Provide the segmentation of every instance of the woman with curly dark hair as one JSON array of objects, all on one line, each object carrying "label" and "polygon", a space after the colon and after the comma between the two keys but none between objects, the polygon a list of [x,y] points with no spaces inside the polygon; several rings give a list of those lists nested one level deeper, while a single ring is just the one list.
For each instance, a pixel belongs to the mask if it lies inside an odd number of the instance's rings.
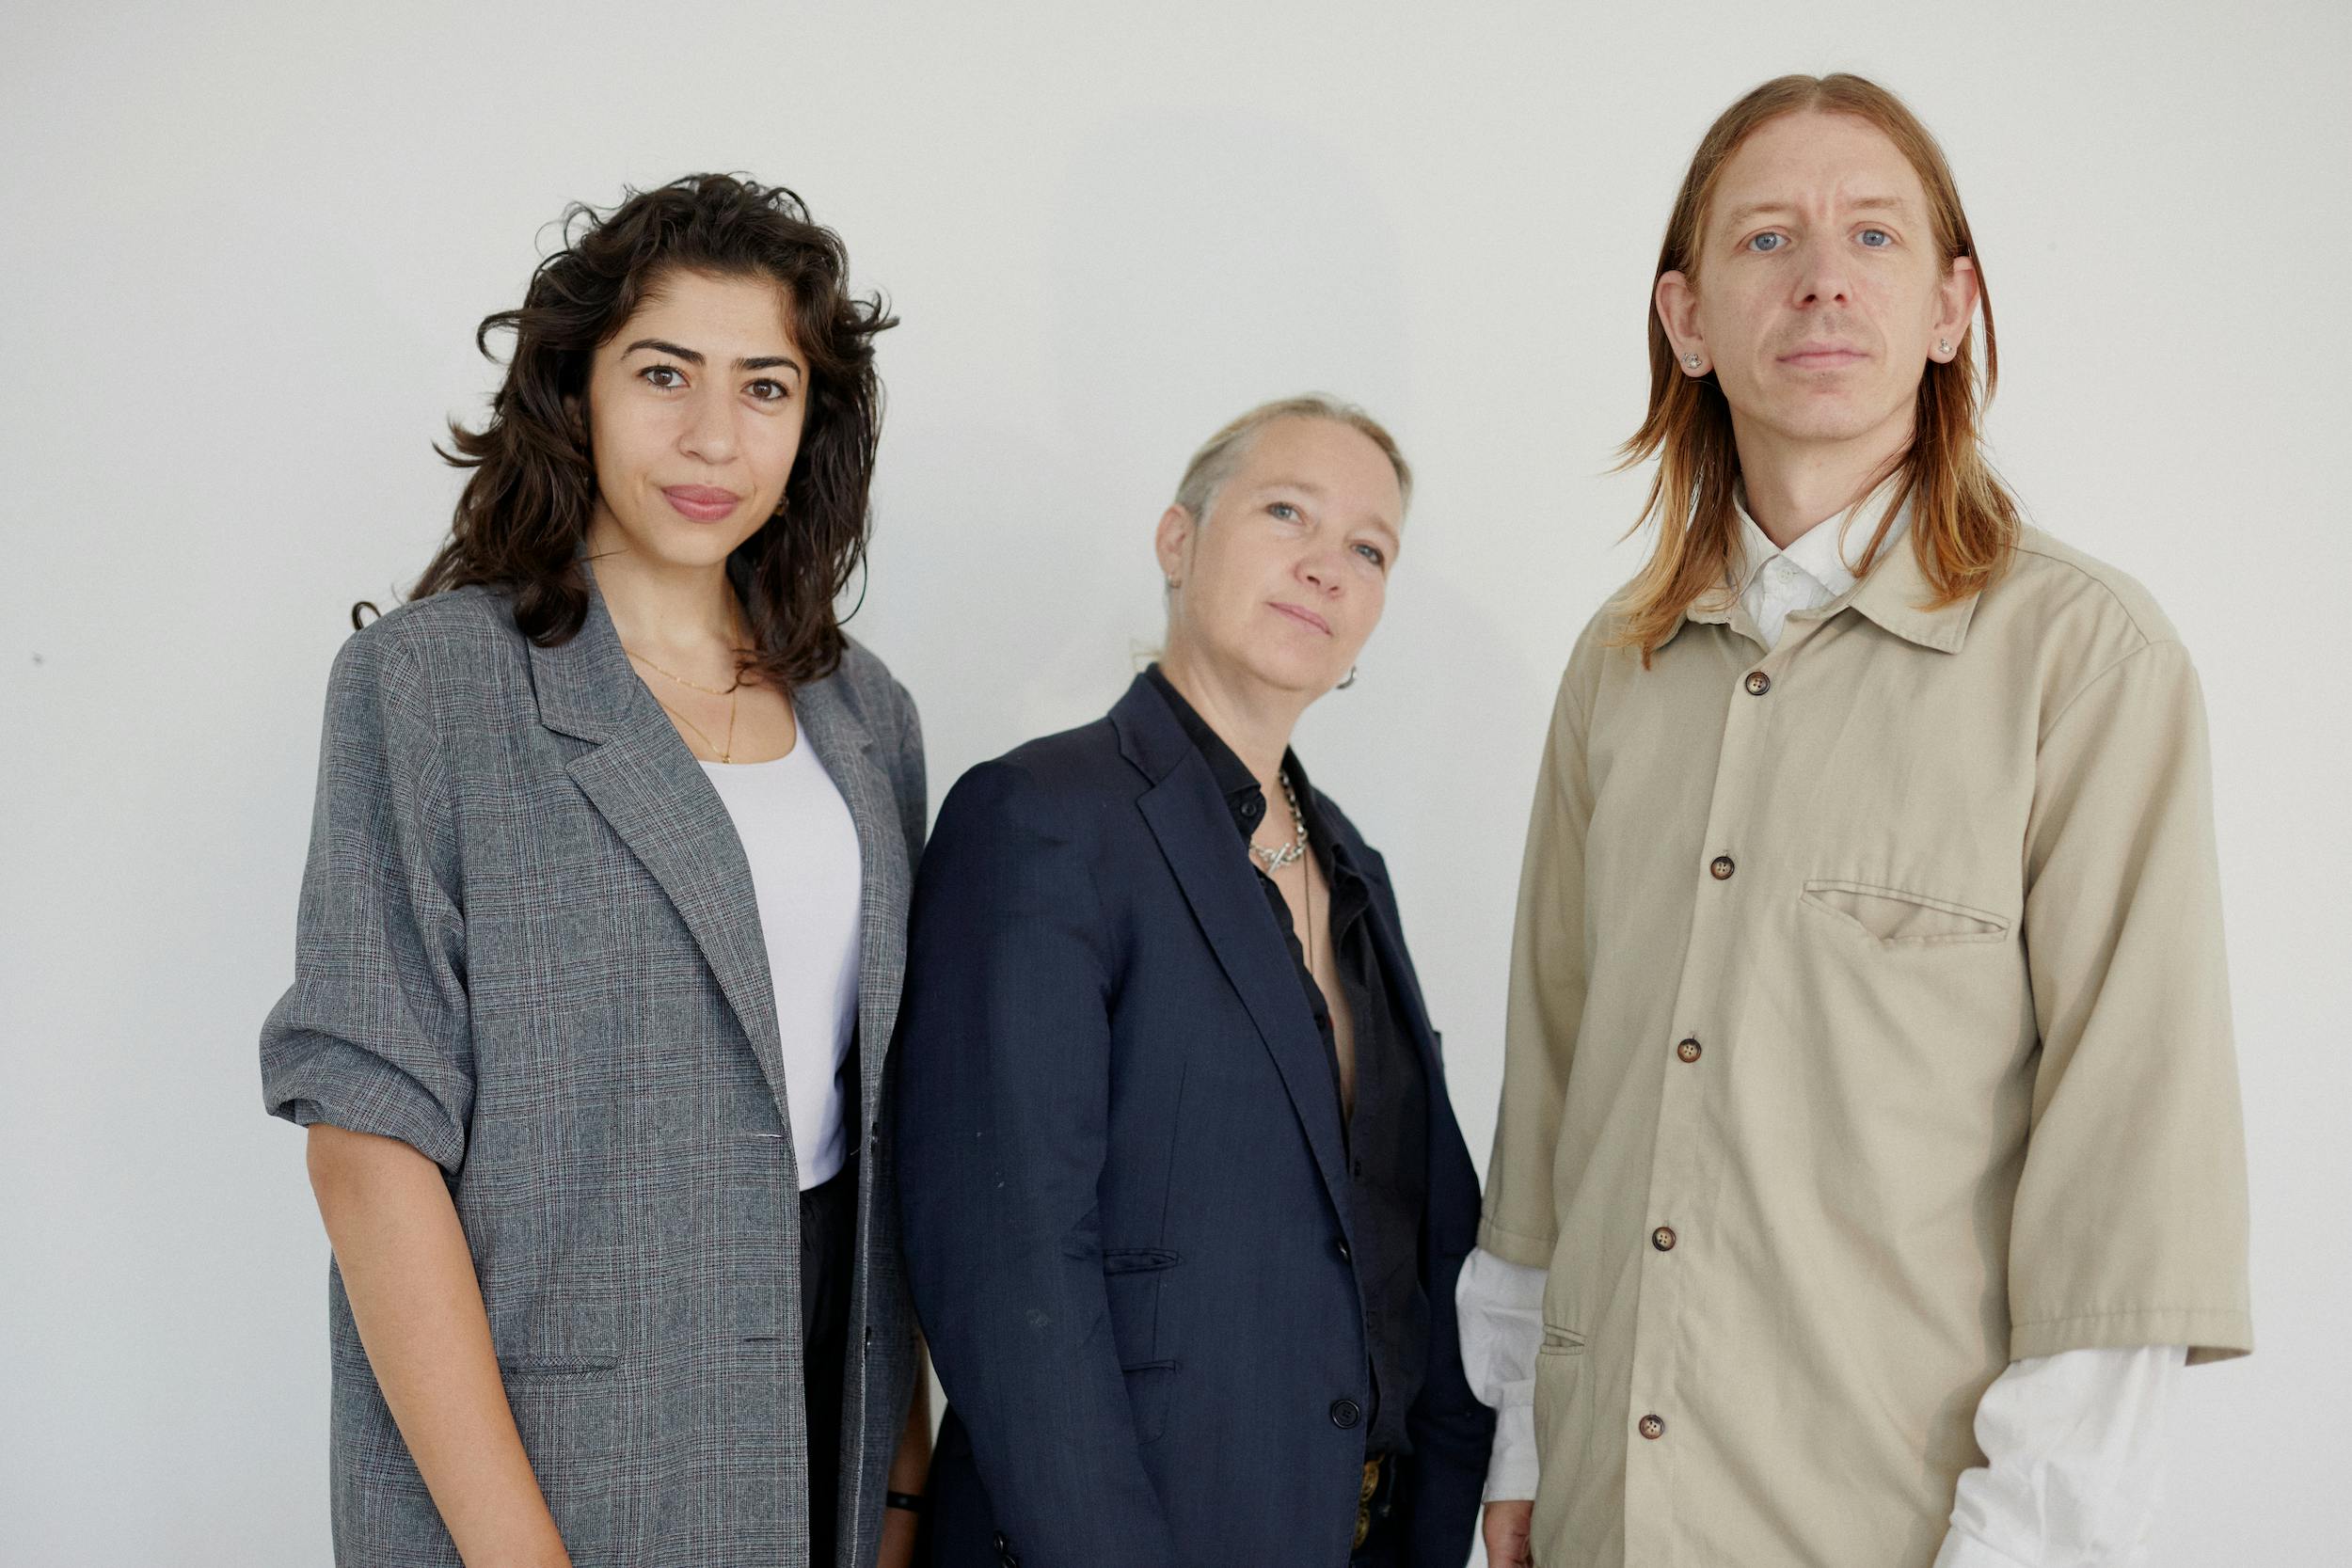
[{"label": "woman with curly dark hair", "polygon": [[261,1063],[269,1110],[309,1128],[309,1169],[331,1243],[332,1473],[339,1564],[857,1565],[907,1560],[929,1438],[877,1104],[898,1000],[908,887],[927,813],[920,728],[906,691],[842,630],[834,606],[864,558],[881,403],[871,341],[893,323],[880,301],[850,294],[844,248],[787,190],[706,174],[568,215],[566,245],[538,267],[521,307],[486,319],[515,348],[486,424],[455,430],[452,461],[470,470],[450,536],[406,603],[349,640],[332,673],[294,985],[264,1025]]}]

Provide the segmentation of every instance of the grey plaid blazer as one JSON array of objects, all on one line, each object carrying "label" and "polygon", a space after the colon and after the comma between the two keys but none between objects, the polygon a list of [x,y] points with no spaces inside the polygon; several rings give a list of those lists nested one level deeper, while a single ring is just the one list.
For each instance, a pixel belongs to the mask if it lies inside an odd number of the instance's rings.
[{"label": "grey plaid blazer", "polygon": [[[330,677],[315,816],[300,906],[295,982],[265,1023],[260,1051],[266,1105],[276,1115],[403,1139],[443,1168],[470,1244],[508,1396],[533,1467],[579,1568],[796,1568],[808,1560],[798,1189],[773,997],[748,866],[723,804],[623,653],[600,596],[572,641],[542,649],[519,634],[501,596],[471,588],[404,605],[348,640]],[[849,804],[864,860],[859,1053],[865,1138],[842,1449],[840,1568],[873,1560],[887,1468],[902,1430],[917,1363],[879,1101],[899,997],[908,890],[927,816],[922,749],[914,705],[876,657],[852,644],[837,673],[794,694],[800,726]],[[339,1276],[330,1276],[331,1470],[337,1563],[374,1568],[453,1568],[460,1562],[372,1376]]]}]

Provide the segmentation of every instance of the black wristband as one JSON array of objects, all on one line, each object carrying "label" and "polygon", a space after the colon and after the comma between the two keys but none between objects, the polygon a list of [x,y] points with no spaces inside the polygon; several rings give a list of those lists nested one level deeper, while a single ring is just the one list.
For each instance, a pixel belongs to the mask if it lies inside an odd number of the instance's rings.
[{"label": "black wristband", "polygon": [[926,1501],[923,1496],[892,1491],[885,1493],[885,1507],[919,1514],[925,1511]]}]

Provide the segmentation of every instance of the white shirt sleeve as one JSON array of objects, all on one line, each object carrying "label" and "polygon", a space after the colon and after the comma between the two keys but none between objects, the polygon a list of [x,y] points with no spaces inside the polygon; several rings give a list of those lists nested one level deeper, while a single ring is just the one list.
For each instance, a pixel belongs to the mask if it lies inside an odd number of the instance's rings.
[{"label": "white shirt sleeve", "polygon": [[2148,1532],[2159,1490],[2164,1417],[2187,1358],[2185,1345],[2125,1349],[2079,1349],[2012,1363],[1986,1390],[1976,1413],[1975,1436],[1989,1464],[1964,1471],[1958,1481],[1950,1527],[1934,1568],[2141,1568],[2149,1560]]},{"label": "white shirt sleeve", "polygon": [[1464,1262],[1456,1283],[1456,1305],[1463,1365],[1472,1392],[1499,1414],[1485,1496],[1486,1501],[1534,1499],[1538,1473],[1533,1410],[1535,1364],[1544,1338],[1541,1313],[1547,1271],[1512,1263],[1476,1247]]}]

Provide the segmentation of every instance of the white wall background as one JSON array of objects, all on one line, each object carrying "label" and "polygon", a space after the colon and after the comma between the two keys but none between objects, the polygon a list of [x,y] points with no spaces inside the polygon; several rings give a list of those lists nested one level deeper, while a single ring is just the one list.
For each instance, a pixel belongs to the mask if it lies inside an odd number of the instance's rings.
[{"label": "white wall background", "polygon": [[293,1131],[260,1112],[255,1027],[286,981],[325,673],[351,601],[411,580],[443,531],[457,482],[426,450],[447,415],[475,416],[496,374],[469,346],[477,317],[514,302],[561,205],[714,166],[795,185],[897,304],[870,600],[855,623],[922,702],[937,793],[974,760],[1103,710],[1158,621],[1147,531],[1194,441],[1247,404],[1309,386],[1359,397],[1395,427],[1423,477],[1407,551],[1359,686],[1309,717],[1301,747],[1394,866],[1469,1139],[1484,1160],[1500,1073],[1501,995],[1519,839],[1549,696],[1577,627],[1631,566],[1640,479],[1603,471],[1641,412],[1648,275],[1673,187],[1701,129],[1739,90],[1783,70],[1860,69],[1903,92],[1944,139],[1970,205],[2008,353],[1991,428],[2001,464],[2044,526],[2148,581],[2201,658],[2211,706],[2253,1182],[2259,1354],[2187,1379],[2158,1564],[2342,1561],[2347,1414],[2347,926],[2344,386],[2352,226],[2352,13],[2338,4],[1681,3],[1639,7],[571,5],[9,5],[0,25],[0,1558],[12,1564],[308,1565],[326,1560],[325,1245]]}]

